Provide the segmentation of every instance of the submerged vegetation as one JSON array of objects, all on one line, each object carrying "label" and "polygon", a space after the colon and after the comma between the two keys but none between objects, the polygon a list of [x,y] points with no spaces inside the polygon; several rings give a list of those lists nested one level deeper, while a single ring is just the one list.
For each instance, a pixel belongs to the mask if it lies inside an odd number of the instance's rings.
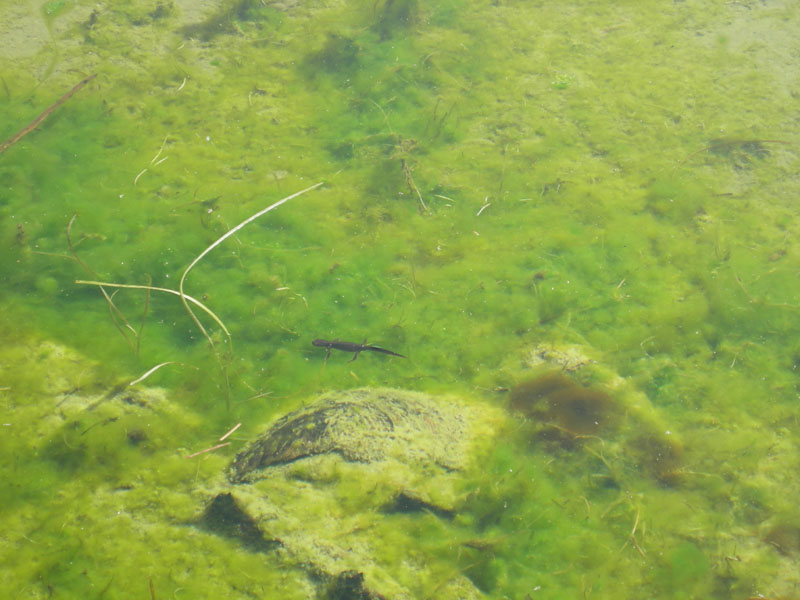
[{"label": "submerged vegetation", "polygon": [[[376,582],[425,597],[790,598],[798,595],[798,381],[800,319],[796,203],[800,187],[795,103],[797,42],[784,32],[800,23],[800,9],[790,4],[646,3],[632,7],[542,3],[387,0],[364,2],[227,1],[214,6],[159,0],[110,6],[79,1],[3,9],[0,140],[13,140],[0,155],[1,400],[4,464],[2,582],[14,598],[141,595],[368,598]],[[321,538],[282,540],[213,486],[260,431],[324,391],[383,386],[450,396],[503,413],[478,465],[408,479],[406,471],[349,461],[309,463],[295,455],[267,490],[309,522],[330,524],[336,543],[370,553],[374,570],[355,564],[315,581],[296,558]],[[407,356],[409,360],[328,361],[310,343],[316,339],[363,341]],[[325,180],[324,188],[262,218],[266,204]],[[79,80],[81,93],[51,104]],[[435,411],[419,421],[436,432]]]}]

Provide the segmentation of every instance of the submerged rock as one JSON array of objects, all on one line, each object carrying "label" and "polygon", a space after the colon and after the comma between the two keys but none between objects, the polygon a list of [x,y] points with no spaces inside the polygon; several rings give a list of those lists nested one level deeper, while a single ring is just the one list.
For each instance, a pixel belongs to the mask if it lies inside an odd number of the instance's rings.
[{"label": "submerged rock", "polygon": [[[300,565],[309,572],[309,581],[317,582],[317,595],[324,598],[411,598],[424,597],[476,599],[483,595],[466,576],[443,567],[436,552],[429,555],[419,545],[414,528],[450,528],[470,491],[464,484],[479,471],[483,456],[490,452],[505,418],[502,410],[490,405],[393,389],[361,389],[327,394],[306,407],[283,416],[240,452],[213,493],[199,521],[204,528],[238,540],[247,548],[270,553],[292,565]],[[444,537],[441,544],[452,544]]]},{"label": "submerged rock", "polygon": [[370,463],[392,456],[401,459],[432,463],[447,469],[457,469],[463,465],[467,425],[463,407],[448,406],[422,394],[387,389],[373,390],[362,389],[330,394],[311,406],[284,416],[239,454],[230,468],[229,478],[232,483],[251,481],[263,476],[263,469],[273,465],[287,463],[306,457],[336,452],[348,461]]}]

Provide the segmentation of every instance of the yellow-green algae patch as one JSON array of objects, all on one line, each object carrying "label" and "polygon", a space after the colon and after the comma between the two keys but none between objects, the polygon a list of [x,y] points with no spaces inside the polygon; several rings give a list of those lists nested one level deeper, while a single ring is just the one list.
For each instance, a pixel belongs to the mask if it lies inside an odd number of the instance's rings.
[{"label": "yellow-green algae patch", "polygon": [[[568,384],[556,396],[558,404],[598,415],[586,400],[616,409],[595,433],[574,410],[570,421],[542,405],[514,416],[482,472],[464,481],[464,502],[450,524],[431,514],[403,516],[405,531],[382,532],[388,542],[384,564],[406,559],[404,542],[413,534],[423,557],[438,556],[428,586],[435,596],[438,582],[464,580],[486,597],[793,597],[797,589],[797,365],[799,364],[796,3],[226,2],[217,5],[147,0],[134,6],[85,2],[3,6],[0,139],[16,133],[88,74],[98,77],[0,157],[0,290],[3,330],[0,401],[11,415],[3,421],[4,523],[10,523],[1,569],[5,590],[18,597],[120,596],[138,589],[145,598],[152,578],[156,595],[310,596],[306,573],[191,525],[204,499],[189,496],[216,478],[261,425],[295,409],[322,390],[385,386],[473,398],[497,407],[508,407],[505,390],[536,376],[526,364],[533,348],[568,354],[547,364],[589,391],[564,405]],[[231,327],[233,357],[209,349],[175,297],[123,289],[113,297],[140,342],[126,343],[98,289],[73,285],[90,274],[68,255],[65,229],[73,214],[74,251],[102,280],[173,288],[189,261],[228,229],[259,209],[318,180],[326,187],[245,229],[191,271],[186,291],[207,303]],[[325,364],[314,337],[381,344],[409,360],[335,355]],[[166,389],[114,393],[159,363],[170,362],[143,383]],[[187,460],[183,456],[216,444],[223,433],[241,421],[231,446]],[[668,451],[666,470],[650,459]],[[575,354],[595,360],[576,370]],[[662,443],[679,439],[680,457]],[[53,368],[53,354],[70,358]]]},{"label": "yellow-green algae patch", "polygon": [[[188,461],[189,449],[181,444],[200,444],[193,432],[202,429],[199,417],[173,403],[163,389],[130,386],[128,380],[114,385],[102,375],[98,365],[65,347],[30,337],[3,347],[1,364],[16,376],[4,380],[11,385],[3,393],[5,411],[3,450],[16,458],[3,464],[3,476],[12,488],[4,500],[4,522],[8,543],[5,550],[3,578],[19,597],[37,597],[50,588],[82,590],[83,594],[123,597],[128,590],[141,588],[145,594],[150,579],[160,594],[181,589],[192,595],[230,595],[236,589],[255,594],[284,584],[287,598],[308,598],[299,578],[296,586],[290,584],[292,566],[267,570],[259,560],[242,554],[231,564],[233,556],[222,541],[190,526],[196,508],[193,493],[198,481],[224,468],[226,459],[207,454]],[[227,571],[251,573],[233,586],[221,576]],[[35,354],[38,373],[23,368]],[[174,434],[179,429],[189,434],[182,441]],[[188,556],[204,557],[200,564]]]}]

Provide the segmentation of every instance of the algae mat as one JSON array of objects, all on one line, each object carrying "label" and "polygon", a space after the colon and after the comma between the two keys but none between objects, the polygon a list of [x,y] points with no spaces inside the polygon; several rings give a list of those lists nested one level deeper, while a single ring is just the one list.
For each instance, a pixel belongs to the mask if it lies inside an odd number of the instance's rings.
[{"label": "algae mat", "polygon": [[[394,532],[380,525],[353,533],[391,578],[393,565],[428,564],[413,593],[434,599],[459,581],[486,598],[565,597],[797,597],[800,518],[797,511],[799,318],[797,61],[800,9],[792,2],[641,2],[634,4],[390,0],[375,2],[182,1],[17,3],[0,0],[0,142],[13,139],[82,80],[90,80],[0,154],[0,400],[2,404],[2,582],[11,597],[151,597],[188,596],[292,598],[354,594],[371,576],[351,566],[325,585],[309,585],[308,573],[276,549],[253,547],[200,526],[209,488],[260,430],[331,390],[389,387],[500,410],[504,423],[477,471],[459,470],[458,493],[446,507],[411,493],[401,498]],[[310,345],[318,338],[388,347],[408,360],[362,352],[357,361]],[[268,205],[319,182],[326,183],[237,230],[186,271],[203,250]],[[192,306],[212,343],[187,313],[178,288],[215,314]],[[347,503],[370,497],[355,479],[342,494]],[[300,490],[303,464],[314,456],[291,462]],[[326,472],[341,483],[351,462]],[[81,286],[78,279],[132,287]]]}]

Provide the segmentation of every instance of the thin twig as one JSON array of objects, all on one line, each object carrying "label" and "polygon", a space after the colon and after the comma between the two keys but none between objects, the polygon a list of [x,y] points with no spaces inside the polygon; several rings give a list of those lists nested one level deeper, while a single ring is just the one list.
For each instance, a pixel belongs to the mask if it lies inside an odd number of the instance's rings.
[{"label": "thin twig", "polygon": [[168,365],[175,364],[183,364],[176,361],[168,361],[159,364],[153,367],[146,372],[141,376],[127,385],[131,386],[136,385],[148,377],[156,371],[161,368]]},{"label": "thin twig", "polygon": [[65,94],[57,101],[40,114],[36,119],[7,141],[0,145],[0,154],[19,141],[26,135],[32,131],[56,109],[65,102],[73,95],[89,82],[96,77],[96,74],[92,74],[74,86],[70,91]]},{"label": "thin twig", "polygon": [[66,231],[66,237],[69,250],[72,257],[80,266],[90,274],[95,277],[97,277],[96,273],[78,257],[71,240],[71,228],[74,222],[78,215],[75,213],[71,218],[67,226]]},{"label": "thin twig", "polygon": [[407,185],[412,192],[416,194],[421,205],[423,211],[427,211],[427,207],[415,183],[411,174],[411,171],[405,159],[401,159],[402,170],[403,170]]},{"label": "thin twig", "polygon": [[226,439],[238,429],[242,424],[243,423],[239,422],[231,429],[221,437],[219,439],[220,443]]},{"label": "thin twig", "polygon": [[192,458],[205,453],[210,452],[223,447],[230,445],[230,442],[225,442],[197,452],[185,457],[188,459]]},{"label": "thin twig", "polygon": [[136,350],[136,343],[132,340],[128,339],[125,329],[128,329],[133,336],[136,337],[136,330],[133,328],[113,301],[118,291],[118,290],[108,296],[108,302],[109,314],[112,321],[117,327],[126,339],[134,351]]},{"label": "thin twig", "polygon": [[[132,348],[136,349],[136,345],[129,337],[125,330],[126,327],[136,337],[136,331],[130,324],[126,318],[116,306],[112,298],[101,285],[100,289],[108,305],[112,317],[112,321],[125,339]],[[76,251],[71,239],[71,228],[78,215],[74,213],[66,228],[66,237],[69,251],[72,258],[87,272],[97,279],[97,274],[85,263],[81,260]],[[115,316],[116,315],[125,327],[124,329]]]}]

